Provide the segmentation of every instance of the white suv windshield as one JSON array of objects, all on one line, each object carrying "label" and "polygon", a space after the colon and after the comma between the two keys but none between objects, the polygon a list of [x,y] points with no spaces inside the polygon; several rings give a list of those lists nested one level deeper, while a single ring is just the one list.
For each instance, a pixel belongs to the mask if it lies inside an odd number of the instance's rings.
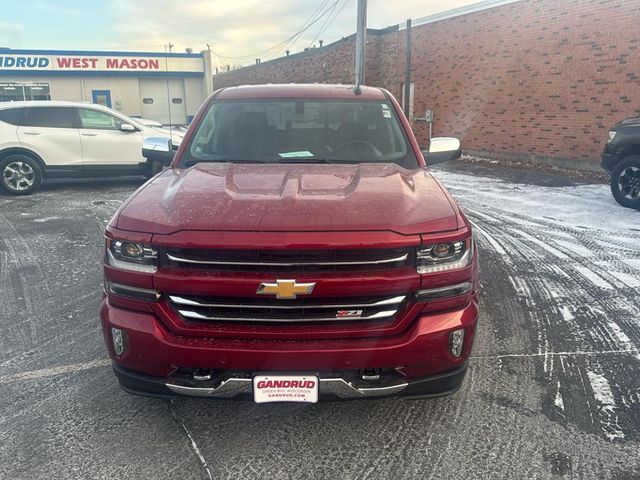
[{"label": "white suv windshield", "polygon": [[418,164],[392,106],[385,102],[359,101],[299,100],[214,101],[199,126],[183,158],[182,165],[186,166],[200,162],[246,162],[269,163],[304,162],[313,163],[362,163],[366,162],[395,163],[407,168],[417,168]]}]

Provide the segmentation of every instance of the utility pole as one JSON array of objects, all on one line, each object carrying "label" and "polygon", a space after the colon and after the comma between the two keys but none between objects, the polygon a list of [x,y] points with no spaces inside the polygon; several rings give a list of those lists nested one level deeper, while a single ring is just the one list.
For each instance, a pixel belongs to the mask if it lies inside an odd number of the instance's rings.
[{"label": "utility pole", "polygon": [[[172,127],[171,106],[171,102],[170,87],[168,71],[168,56],[165,56],[165,71],[167,75],[166,80],[168,113],[169,125],[169,135],[172,140]],[[169,55],[174,45],[169,42],[168,45],[165,45],[165,55],[167,52],[167,47]]]},{"label": "utility pole", "polygon": [[410,106],[411,92],[411,63],[412,59],[411,52],[412,47],[411,42],[412,24],[412,20],[408,19],[406,23],[406,39],[405,62],[405,71],[404,94],[404,114],[411,122],[411,110]]},{"label": "utility pole", "polygon": [[365,59],[367,20],[367,0],[358,0],[357,9],[356,51],[355,68],[355,83],[354,90],[356,94],[360,94],[360,86],[365,84],[365,67],[366,63]]}]

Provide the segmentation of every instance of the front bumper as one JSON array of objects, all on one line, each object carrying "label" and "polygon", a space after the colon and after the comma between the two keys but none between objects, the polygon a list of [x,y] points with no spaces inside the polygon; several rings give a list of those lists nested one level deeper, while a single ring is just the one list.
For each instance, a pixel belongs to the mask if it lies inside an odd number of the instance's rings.
[{"label": "front bumper", "polygon": [[615,167],[616,163],[618,162],[618,158],[615,154],[610,152],[605,149],[601,156],[601,166],[606,172],[611,173]]},{"label": "front bumper", "polygon": [[[343,338],[320,340],[265,340],[191,337],[177,335],[169,330],[152,312],[126,310],[112,305],[105,298],[101,310],[101,318],[105,339],[117,375],[123,388],[132,393],[156,396],[191,395],[218,398],[231,398],[251,396],[251,376],[266,373],[311,373],[320,377],[320,393],[339,398],[357,398],[392,395],[420,395],[431,396],[451,393],[460,387],[466,368],[466,360],[470,354],[478,316],[477,300],[475,296],[464,309],[441,313],[419,316],[404,334],[390,337],[358,338]],[[222,375],[209,383],[192,384],[181,380],[179,373],[185,369],[210,369]],[[392,374],[382,378],[378,383],[360,383],[356,372],[363,369],[382,369]],[[111,326],[126,331],[126,349],[121,356],[115,356],[111,334]],[[465,329],[463,349],[460,357],[453,356],[450,350],[450,331]]]},{"label": "front bumper", "polygon": [[[453,394],[460,388],[467,370],[467,363],[465,362],[453,370],[419,379],[403,379],[396,376],[383,376],[375,382],[361,380],[347,373],[323,374],[319,375],[319,397],[324,400],[364,399],[397,396],[416,398],[427,398]],[[171,398],[179,395],[217,399],[232,399],[249,400],[253,399],[252,379],[249,374],[240,377],[229,374],[222,379],[218,379],[207,382],[189,382],[146,375],[129,370],[114,363],[113,369],[123,390],[131,394],[161,398]]]}]

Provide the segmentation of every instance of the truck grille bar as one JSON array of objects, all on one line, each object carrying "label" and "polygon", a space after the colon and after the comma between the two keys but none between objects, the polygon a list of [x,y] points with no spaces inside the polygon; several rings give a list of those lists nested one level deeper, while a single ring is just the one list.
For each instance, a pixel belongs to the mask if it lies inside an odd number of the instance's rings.
[{"label": "truck grille bar", "polygon": [[[207,316],[194,311],[186,310],[179,310],[179,313],[186,318],[201,320],[213,321],[232,322],[236,321],[247,322],[274,322],[278,323],[317,322],[334,322],[341,319],[335,317],[311,317],[302,319],[282,318],[273,317],[267,318],[230,317],[214,316]],[[352,317],[342,318],[343,320],[348,320],[367,321],[392,317],[396,312],[396,310],[378,312],[367,316]]]},{"label": "truck grille bar", "polygon": [[322,262],[291,262],[237,261],[211,260],[199,260],[182,257],[169,254],[167,256],[169,260],[174,262],[195,264],[210,265],[257,266],[290,266],[294,267],[303,266],[347,266],[370,265],[376,265],[403,262],[407,260],[409,254],[406,254],[396,257],[365,261],[336,261],[330,262],[326,261]]},{"label": "truck grille bar", "polygon": [[301,251],[279,250],[204,250],[192,249],[174,250],[170,249],[164,252],[164,261],[169,266],[195,269],[229,270],[271,272],[284,271],[300,272],[317,271],[339,271],[362,270],[406,267],[413,264],[413,249],[407,248],[389,249],[331,250],[311,250]]},{"label": "truck grille bar", "polygon": [[241,308],[274,309],[298,309],[313,308],[342,309],[349,309],[367,307],[374,307],[398,304],[403,302],[407,296],[399,296],[367,303],[360,303],[343,305],[337,304],[305,305],[283,305],[271,304],[267,305],[249,304],[210,303],[206,301],[200,301],[178,296],[170,296],[171,301],[176,304],[194,306],[213,308]]},{"label": "truck grille bar", "polygon": [[401,310],[407,298],[406,294],[387,297],[367,298],[298,299],[289,301],[267,302],[263,299],[245,298],[223,298],[189,297],[174,295],[169,295],[169,301],[177,312],[186,320],[212,322],[267,323],[282,323],[295,324],[300,323],[353,322],[390,320]]}]

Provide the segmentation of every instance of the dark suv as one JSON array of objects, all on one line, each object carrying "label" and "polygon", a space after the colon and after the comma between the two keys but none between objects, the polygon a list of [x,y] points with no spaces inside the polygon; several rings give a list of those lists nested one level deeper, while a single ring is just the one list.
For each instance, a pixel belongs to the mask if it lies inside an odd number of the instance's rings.
[{"label": "dark suv", "polygon": [[613,127],[609,132],[609,138],[602,155],[602,166],[611,176],[611,188],[613,196],[621,206],[640,210],[640,117],[625,119]]}]

